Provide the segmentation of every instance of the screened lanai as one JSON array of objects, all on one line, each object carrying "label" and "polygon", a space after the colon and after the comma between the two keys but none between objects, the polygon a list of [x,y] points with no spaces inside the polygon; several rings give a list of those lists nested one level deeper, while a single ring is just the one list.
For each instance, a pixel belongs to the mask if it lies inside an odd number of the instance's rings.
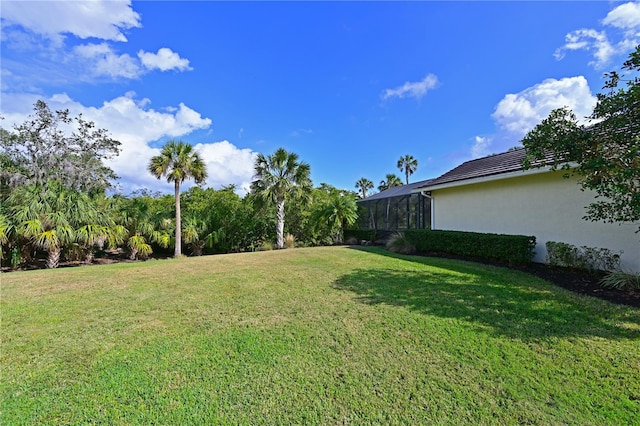
[{"label": "screened lanai", "polygon": [[412,193],[416,189],[427,184],[429,180],[393,187],[359,201],[359,228],[364,229],[384,231],[400,231],[408,229],[429,229],[431,209],[429,195],[420,192]]}]

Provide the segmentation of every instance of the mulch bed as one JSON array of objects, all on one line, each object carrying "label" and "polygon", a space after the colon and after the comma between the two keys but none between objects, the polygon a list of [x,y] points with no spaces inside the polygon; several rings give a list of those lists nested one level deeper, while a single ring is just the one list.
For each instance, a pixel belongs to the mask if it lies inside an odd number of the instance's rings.
[{"label": "mulch bed", "polygon": [[[580,294],[598,298],[617,304],[630,306],[640,308],[640,290],[620,290],[602,287],[599,282],[603,274],[593,274],[586,272],[539,263],[532,263],[526,266],[517,267],[511,266],[507,266],[536,276],[568,290]],[[499,266],[506,266],[500,264],[462,257],[445,255],[437,253],[419,253],[423,255],[437,257],[443,257],[477,262]]]},{"label": "mulch bed", "polygon": [[526,272],[544,279],[557,285],[573,292],[606,300],[612,303],[631,306],[640,308],[640,291],[636,290],[631,290],[625,291],[602,287],[599,282],[603,274],[596,275],[537,263],[533,263],[530,265],[521,269]]}]

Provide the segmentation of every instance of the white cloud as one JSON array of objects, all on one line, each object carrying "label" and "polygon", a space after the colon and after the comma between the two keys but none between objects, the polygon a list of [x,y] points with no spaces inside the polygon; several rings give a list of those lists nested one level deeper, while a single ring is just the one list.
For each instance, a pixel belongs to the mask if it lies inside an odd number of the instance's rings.
[{"label": "white cloud", "polygon": [[87,44],[76,46],[73,51],[86,62],[86,66],[94,76],[107,76],[111,78],[115,78],[122,77],[132,79],[139,77],[142,73],[140,66],[134,58],[127,54],[118,55],[109,45],[105,43],[99,44]]},{"label": "white cloud", "polygon": [[199,152],[207,165],[208,175],[206,185],[210,187],[218,188],[225,185],[235,184],[239,193],[245,194],[249,191],[254,172],[254,164],[257,153],[247,148],[243,149],[238,148],[225,139],[224,141],[211,143],[200,143],[195,145],[195,149]]},{"label": "white cloud", "polygon": [[640,27],[640,2],[628,2],[630,3],[623,4],[610,11],[603,20],[603,24],[608,25],[625,30],[634,29]]},{"label": "white cloud", "polygon": [[130,28],[141,27],[140,16],[132,9],[130,1],[92,0],[94,1],[41,1],[37,2],[23,1],[2,1],[2,16],[3,26],[12,25],[17,25],[55,41],[61,42],[65,34],[72,34],[82,39],[86,39],[90,37],[121,42],[128,41],[123,31]]},{"label": "white cloud", "polygon": [[606,31],[597,31],[593,29],[580,29],[567,34],[565,38],[565,45],[554,52],[554,56],[559,60],[564,58],[566,51],[587,50],[593,52],[595,60],[588,63],[598,69],[605,67],[609,63],[611,58],[617,54],[617,48],[613,46],[607,37]]},{"label": "white cloud", "polygon": [[475,136],[474,140],[474,144],[472,148],[471,147],[471,152],[472,158],[478,158],[483,157],[489,155],[489,147],[491,146],[492,140],[487,137]]},{"label": "white cloud", "polygon": [[150,70],[157,69],[164,71],[175,69],[182,71],[193,69],[189,66],[189,60],[182,58],[170,49],[165,47],[166,48],[160,48],[156,54],[140,50],[138,54],[143,66]]},{"label": "white cloud", "polygon": [[[618,6],[611,10],[602,21],[603,25],[613,29],[613,33],[608,33],[604,30],[600,30],[584,28],[570,32],[565,37],[565,44],[554,52],[554,56],[559,60],[563,59],[568,51],[584,50],[592,53],[595,59],[588,63],[595,68],[600,69],[608,65],[615,56],[625,54],[634,49],[640,41],[640,2],[629,2]],[[618,41],[610,41],[613,37]]]},{"label": "white cloud", "polygon": [[567,107],[573,110],[579,120],[582,120],[591,113],[596,103],[596,97],[592,95],[586,79],[582,76],[559,79],[548,79],[516,94],[508,94],[498,103],[492,116],[501,129],[505,130],[517,137],[521,137],[547,117],[550,111],[556,108]]},{"label": "white cloud", "polygon": [[[8,59],[3,61],[3,86],[22,91],[33,90],[40,84],[64,87],[71,83],[104,81],[105,77],[112,80],[125,79],[136,79],[147,73],[155,70],[166,71],[170,70],[185,71],[190,70],[189,61],[167,47],[161,47],[155,54],[140,49],[137,56],[119,52],[112,42],[126,42],[125,29],[142,27],[140,17],[133,9],[130,1],[95,0],[91,1],[11,1],[2,2],[2,28],[3,48],[19,52],[19,59]],[[78,39],[100,39],[73,46]]]},{"label": "white cloud", "polygon": [[510,148],[517,146],[525,134],[546,118],[553,109],[564,107],[570,108],[582,124],[589,124],[587,117],[591,114],[598,100],[592,93],[584,76],[577,76],[572,78],[554,79],[547,79],[517,93],[505,95],[496,106],[492,116],[498,128],[496,132],[490,135],[474,136],[473,144],[460,160],[464,160],[482,157],[498,152],[503,152]]},{"label": "white cloud", "polygon": [[[208,118],[203,118],[200,113],[181,103],[177,107],[165,108],[161,111],[149,108],[150,100],[145,98],[137,100],[134,93],[130,92],[124,95],[105,102],[100,107],[84,106],[63,93],[44,99],[52,110],[69,109],[72,115],[83,114],[84,118],[95,122],[98,127],[107,129],[113,138],[122,142],[120,156],[108,161],[108,165],[120,176],[120,182],[123,192],[128,193],[136,189],[147,188],[169,193],[174,188],[163,180],[157,180],[145,170],[150,158],[159,153],[160,149],[151,147],[150,143],[167,138],[180,138],[196,130],[210,128],[212,121]],[[195,146],[207,164],[209,176],[207,183],[211,186],[237,184],[239,194],[248,190],[253,174],[253,161],[255,153],[248,149],[239,149],[227,141],[211,143],[200,143]],[[13,123],[23,123],[33,111],[33,105],[40,97],[34,94],[2,94],[0,115],[5,117],[2,127],[11,128]],[[185,182],[185,188],[189,187],[193,182]]]},{"label": "white cloud", "polygon": [[413,97],[420,100],[429,90],[436,88],[438,85],[438,78],[433,74],[428,74],[424,79],[418,82],[406,82],[401,86],[391,89],[386,89],[382,96],[384,100],[395,97],[402,98]]}]

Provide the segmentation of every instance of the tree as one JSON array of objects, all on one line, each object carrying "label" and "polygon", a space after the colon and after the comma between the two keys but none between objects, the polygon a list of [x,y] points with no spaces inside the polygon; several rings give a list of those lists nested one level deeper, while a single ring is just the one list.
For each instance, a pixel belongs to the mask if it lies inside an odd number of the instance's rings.
[{"label": "tree", "polygon": [[112,198],[113,209],[116,213],[116,221],[123,230],[125,234],[123,239],[129,251],[129,256],[132,261],[142,257],[147,257],[153,253],[152,243],[164,248],[169,247],[171,241],[170,228],[167,218],[172,212],[170,205],[166,205],[164,198],[159,194],[151,194],[146,191],[142,191],[132,198],[117,196]]},{"label": "tree", "polygon": [[58,181],[53,181],[42,187],[34,184],[20,187],[13,191],[6,202],[10,206],[16,233],[28,241],[34,247],[46,251],[48,255],[47,268],[56,268],[59,264],[62,252],[65,247],[77,242],[82,244],[87,248],[94,246],[100,241],[114,241],[118,238],[113,235],[111,230],[113,224],[108,216],[99,211],[95,203],[86,193],[63,187]]},{"label": "tree", "polygon": [[[636,75],[625,80],[615,71],[605,74],[607,78],[603,93],[598,94],[597,103],[587,125],[580,124],[572,111],[567,108],[556,109],[521,140],[527,154],[523,163],[525,167],[540,167],[548,165],[554,170],[566,170],[565,177],[575,174],[579,177],[579,183],[583,189],[595,191],[597,200],[589,205],[584,219],[593,221],[620,222],[640,222],[640,80],[636,74],[640,69],[640,44],[621,68]],[[623,80],[627,82],[626,89],[619,86]]]},{"label": "tree", "polygon": [[345,226],[351,225],[355,223],[358,217],[357,207],[354,194],[343,194],[334,192],[329,195],[329,199],[320,205],[318,209],[314,212],[313,217],[316,228],[325,227],[328,231],[334,243],[341,243],[343,240],[343,233]]},{"label": "tree", "polygon": [[189,178],[193,178],[197,184],[203,183],[207,176],[207,172],[205,164],[197,152],[195,152],[192,146],[181,141],[177,141],[171,140],[163,148],[160,155],[152,157],[149,163],[148,168],[149,172],[157,178],[166,177],[167,181],[174,183],[175,197],[175,248],[174,255],[177,257],[181,255],[181,222],[180,199],[180,186],[183,181]]},{"label": "tree", "polygon": [[368,179],[363,177],[356,182],[355,186],[358,190],[359,188],[361,198],[363,199],[367,197],[367,191],[374,188],[374,185],[372,181]]},{"label": "tree", "polygon": [[51,111],[45,101],[39,100],[34,104],[34,114],[22,124],[15,126],[13,132],[3,129],[0,133],[0,186],[5,185],[12,189],[20,185],[34,184],[42,188],[50,181],[59,181],[65,188],[92,193],[102,192],[111,186],[110,181],[116,178],[114,172],[103,164],[103,160],[109,159],[119,154],[120,142],[109,137],[107,130],[96,128],[95,123],[86,120],[80,115],[72,118],[68,110]]},{"label": "tree", "polygon": [[9,243],[11,239],[13,229],[13,225],[8,216],[2,212],[2,206],[0,206],[0,262],[5,254],[5,249],[9,247]]},{"label": "tree", "polygon": [[418,165],[418,161],[412,156],[407,154],[399,159],[397,163],[397,166],[400,171],[405,173],[406,180],[406,184],[409,184],[409,175],[413,174],[417,169]]},{"label": "tree", "polygon": [[310,167],[307,163],[299,161],[297,154],[288,152],[282,148],[278,148],[272,155],[266,156],[259,153],[255,161],[255,173],[254,180],[251,185],[251,190],[259,204],[272,203],[276,205],[277,222],[276,226],[277,248],[284,248],[285,203],[288,198],[298,195],[302,195],[311,190]]},{"label": "tree", "polygon": [[183,226],[182,233],[184,241],[189,247],[193,256],[202,256],[204,247],[212,247],[222,239],[224,238],[224,232],[222,229],[210,230],[210,225],[207,221],[194,216],[188,216],[185,221]]},{"label": "tree", "polygon": [[401,180],[397,175],[393,174],[387,174],[386,176],[386,180],[382,180],[379,185],[378,187],[379,191],[383,191],[393,187],[399,186],[403,185]]}]

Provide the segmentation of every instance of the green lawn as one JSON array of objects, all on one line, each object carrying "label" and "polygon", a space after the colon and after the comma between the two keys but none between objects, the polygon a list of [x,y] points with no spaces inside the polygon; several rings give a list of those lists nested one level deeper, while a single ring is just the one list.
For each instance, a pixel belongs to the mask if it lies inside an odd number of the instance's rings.
[{"label": "green lawn", "polygon": [[1,274],[1,424],[374,424],[640,424],[640,310],[616,306],[599,300],[574,295],[541,280],[516,271],[460,261],[392,255],[381,249],[358,250],[342,246],[226,255]]}]

